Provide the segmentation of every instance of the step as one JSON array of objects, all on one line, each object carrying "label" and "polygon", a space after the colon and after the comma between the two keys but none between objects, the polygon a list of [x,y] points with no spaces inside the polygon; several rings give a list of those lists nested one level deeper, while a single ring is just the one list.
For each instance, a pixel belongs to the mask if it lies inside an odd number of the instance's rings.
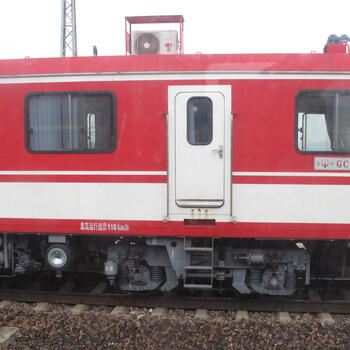
[{"label": "step", "polygon": [[207,247],[209,248],[205,247],[185,247],[185,251],[189,251],[206,252],[213,252],[213,248]]},{"label": "step", "polygon": [[212,285],[210,284],[185,284],[184,282],[184,286],[185,288],[202,289],[212,289]]},{"label": "step", "polygon": [[184,267],[185,270],[211,270],[209,271],[213,270],[213,267],[211,266],[203,266],[189,265]]}]

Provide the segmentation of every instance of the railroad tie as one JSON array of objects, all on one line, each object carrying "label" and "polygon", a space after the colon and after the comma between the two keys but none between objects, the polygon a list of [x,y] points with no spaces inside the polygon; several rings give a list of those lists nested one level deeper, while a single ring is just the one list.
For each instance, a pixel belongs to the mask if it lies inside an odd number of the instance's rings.
[{"label": "railroad tie", "polygon": [[155,308],[151,315],[154,316],[166,316],[168,311],[166,308],[160,307],[156,307],[158,308]]},{"label": "railroad tie", "polygon": [[38,303],[34,306],[33,310],[37,312],[40,312],[48,310],[49,306],[49,303],[43,302],[39,303]]},{"label": "railroad tie", "polygon": [[310,300],[316,302],[321,302],[322,300],[321,296],[319,294],[316,290],[312,289],[309,289],[308,291],[308,295]]},{"label": "railroad tie", "polygon": [[112,315],[116,315],[125,314],[127,310],[125,306],[116,306],[111,312],[110,314]]},{"label": "railroad tie", "polygon": [[7,300],[2,300],[0,303],[0,309],[1,309],[10,305],[11,303],[11,301]]},{"label": "railroad tie", "polygon": [[279,312],[278,314],[278,318],[279,322],[283,323],[290,322],[291,320],[291,318],[289,312]]},{"label": "railroad tie", "polygon": [[331,324],[335,323],[335,321],[331,315],[332,314],[325,312],[321,312],[323,313],[319,313],[316,315],[316,319],[320,321],[321,322],[326,322]]},{"label": "railroad tie", "polygon": [[63,285],[59,291],[59,292],[63,293],[67,293],[72,291],[74,289],[75,283],[70,281],[67,282]]},{"label": "railroad tie", "polygon": [[342,290],[342,293],[345,299],[349,300],[350,298],[350,290]]},{"label": "railroad tie", "polygon": [[199,319],[203,319],[201,320],[208,319],[209,315],[208,310],[206,309],[197,309],[195,313],[195,314],[194,318]]},{"label": "railroad tie", "polygon": [[235,320],[238,321],[249,320],[249,313],[246,311],[238,310],[240,311],[236,311],[236,313]]},{"label": "railroad tie", "polygon": [[15,338],[20,335],[20,333],[19,328],[15,327],[8,327],[4,326],[6,327],[0,327],[0,345],[1,349],[3,349],[7,348],[8,345],[12,345],[15,344]]},{"label": "railroad tie", "polygon": [[106,289],[107,288],[106,283],[102,282],[98,284],[91,292],[91,294],[99,294],[103,293]]},{"label": "railroad tie", "polygon": [[88,305],[82,304],[78,304],[76,305],[69,310],[74,314],[80,314],[88,310]]}]

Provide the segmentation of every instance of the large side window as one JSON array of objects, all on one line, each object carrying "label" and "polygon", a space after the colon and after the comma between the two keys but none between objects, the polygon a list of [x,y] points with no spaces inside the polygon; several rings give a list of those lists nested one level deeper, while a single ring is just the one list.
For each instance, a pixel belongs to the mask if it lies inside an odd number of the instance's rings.
[{"label": "large side window", "polygon": [[325,90],[321,91],[303,91],[298,94],[296,99],[297,139],[296,143],[298,151],[305,153],[332,153],[339,154],[350,153],[350,90]]},{"label": "large side window", "polygon": [[113,151],[116,146],[116,133],[115,98],[113,94],[108,92],[71,92],[67,93],[36,93],[27,95],[26,100],[26,141],[27,149],[31,152],[37,152],[48,153],[52,152],[71,153],[108,153]]}]

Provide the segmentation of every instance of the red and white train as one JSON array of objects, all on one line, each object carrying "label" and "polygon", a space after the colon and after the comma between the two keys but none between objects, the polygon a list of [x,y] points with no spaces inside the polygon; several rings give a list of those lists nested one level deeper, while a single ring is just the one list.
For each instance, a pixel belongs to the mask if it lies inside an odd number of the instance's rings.
[{"label": "red and white train", "polygon": [[[264,54],[186,55],[179,52],[176,41],[170,46],[164,33],[133,33],[126,38],[132,45],[131,55],[110,57],[88,57],[0,60],[0,274],[9,276],[46,269],[56,270],[58,276],[67,270],[104,272],[110,282],[123,290],[137,291],[159,289],[168,291],[182,284],[185,288],[232,288],[244,294],[253,292],[274,295],[292,294],[299,285],[308,285],[311,278],[342,279],[347,277],[350,225],[350,55],[346,40],[329,40],[322,54]],[[164,45],[166,54],[155,54]],[[171,17],[182,25],[183,18]],[[127,18],[127,23],[136,23],[135,18]],[[174,52],[166,52],[173,45]]]}]

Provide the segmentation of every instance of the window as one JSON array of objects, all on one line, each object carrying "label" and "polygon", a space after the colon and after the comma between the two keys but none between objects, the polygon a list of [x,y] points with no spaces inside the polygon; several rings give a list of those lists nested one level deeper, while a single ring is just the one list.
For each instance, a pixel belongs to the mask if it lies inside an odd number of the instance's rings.
[{"label": "window", "polygon": [[188,100],[187,105],[187,138],[188,142],[192,145],[207,145],[211,143],[213,135],[213,105],[211,100],[207,97],[193,97]]},{"label": "window", "polygon": [[41,152],[48,153],[52,152],[69,153],[108,153],[113,151],[116,145],[115,99],[113,94],[105,92],[70,92],[68,93],[39,93],[29,94],[26,98],[26,143],[27,147],[30,152]]},{"label": "window", "polygon": [[350,91],[345,90],[341,91],[333,90],[324,90],[322,91],[304,91],[298,94],[296,100],[297,136],[297,148],[300,152],[307,153],[337,153],[339,154],[350,153]]}]

